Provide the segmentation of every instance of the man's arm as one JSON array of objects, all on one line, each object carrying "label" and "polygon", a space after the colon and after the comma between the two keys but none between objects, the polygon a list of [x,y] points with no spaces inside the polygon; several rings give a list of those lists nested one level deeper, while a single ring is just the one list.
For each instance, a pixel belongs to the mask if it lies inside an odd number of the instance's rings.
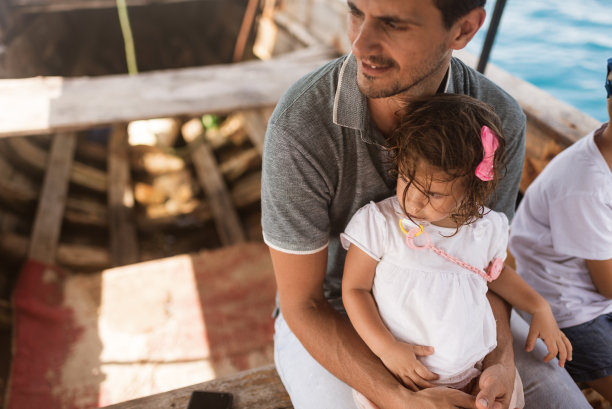
[{"label": "man's arm", "polygon": [[433,388],[414,393],[402,386],[386,369],[381,362],[369,349],[354,330],[348,320],[332,308],[325,298],[322,290],[327,260],[327,249],[308,255],[300,255],[290,254],[270,249],[277,283],[281,310],[286,321],[290,328],[313,357],[337,377],[361,392],[380,407],[385,409],[416,408],[420,409],[449,408],[474,408],[474,398],[459,391],[443,388]]},{"label": "man's arm", "polygon": [[516,372],[514,362],[513,339],[509,324],[510,312],[510,306],[504,300],[494,293],[490,291],[486,294],[490,304],[496,321],[497,337],[497,347],[487,355],[483,361],[483,372],[480,377],[478,385],[476,385],[474,392],[476,392],[476,407],[479,409],[507,409],[510,402],[512,392],[514,388],[514,380]]},{"label": "man's arm", "polygon": [[606,298],[612,298],[612,258],[607,260],[586,260],[586,264],[593,282],[598,292]]}]

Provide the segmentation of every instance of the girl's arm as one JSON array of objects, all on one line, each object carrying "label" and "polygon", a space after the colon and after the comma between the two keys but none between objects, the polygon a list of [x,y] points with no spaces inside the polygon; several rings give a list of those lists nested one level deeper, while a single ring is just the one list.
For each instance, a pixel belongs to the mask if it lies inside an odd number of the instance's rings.
[{"label": "girl's arm", "polygon": [[607,260],[586,260],[586,264],[593,282],[598,292],[605,297],[612,299],[612,258]]},{"label": "girl's arm", "polygon": [[439,377],[428,370],[421,362],[417,360],[415,355],[424,356],[433,353],[432,347],[413,345],[397,341],[382,321],[371,291],[378,261],[371,257],[355,245],[350,245],[346,257],[342,283],[342,297],[345,308],[353,326],[357,332],[374,353],[382,360],[386,367],[400,379],[409,389],[427,388],[435,386],[428,381]]},{"label": "girl's arm", "polygon": [[559,364],[562,368],[567,360],[572,360],[572,347],[569,341],[559,329],[548,302],[519,276],[511,267],[505,264],[499,278],[488,284],[490,290],[499,295],[515,307],[532,315],[532,320],[526,342],[525,349],[529,352],[533,350],[538,337],[543,339],[548,349],[548,355],[543,359],[546,363],[559,354]]}]

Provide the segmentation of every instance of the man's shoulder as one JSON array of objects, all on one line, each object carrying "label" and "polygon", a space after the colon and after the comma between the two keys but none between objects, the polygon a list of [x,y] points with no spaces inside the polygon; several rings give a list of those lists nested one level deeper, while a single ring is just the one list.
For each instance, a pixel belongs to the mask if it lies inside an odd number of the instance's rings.
[{"label": "man's shoulder", "polygon": [[451,61],[455,92],[469,95],[493,106],[500,117],[507,117],[524,118],[523,112],[518,102],[507,92],[498,85],[488,78],[463,62],[459,58],[453,57]]},{"label": "man's shoulder", "polygon": [[304,116],[305,112],[312,111],[320,111],[329,110],[330,114],[338,81],[339,73],[346,56],[342,56],[327,63],[300,78],[287,89],[277,104],[273,114],[270,120],[271,123],[275,123],[295,111],[299,112],[300,116]]}]

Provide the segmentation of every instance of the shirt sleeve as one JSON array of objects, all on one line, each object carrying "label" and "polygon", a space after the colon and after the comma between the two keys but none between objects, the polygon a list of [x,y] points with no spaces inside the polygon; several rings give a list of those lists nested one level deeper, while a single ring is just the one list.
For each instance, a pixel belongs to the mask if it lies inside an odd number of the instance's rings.
[{"label": "shirt sleeve", "polygon": [[509,224],[507,216],[503,213],[499,212],[491,212],[490,219],[493,226],[493,236],[491,239],[491,246],[489,254],[489,261],[499,258],[505,261],[507,255],[507,251],[509,236]]},{"label": "shirt sleeve", "polygon": [[553,246],[556,252],[583,259],[602,260],[612,259],[612,203],[606,202],[602,196],[595,191],[593,195],[579,195],[571,196],[552,202],[550,206],[550,224]]},{"label": "shirt sleeve", "polygon": [[386,246],[388,228],[386,220],[378,208],[375,203],[371,202],[357,211],[350,221],[345,230],[340,236],[342,246],[347,250],[350,244],[355,245],[375,260],[380,261],[383,255],[383,250]]},{"label": "shirt sleeve", "polygon": [[320,166],[321,159],[317,159],[313,153],[300,143],[300,139],[291,134],[288,126],[279,125],[271,122],[268,127],[264,145],[262,172],[261,201],[262,211],[262,225],[264,240],[270,247],[292,254],[310,254],[325,248],[329,242],[330,223],[328,209],[331,198],[331,189],[327,174]]},{"label": "shirt sleeve", "polygon": [[[494,209],[499,212],[503,212],[510,221],[514,216],[518,192],[523,168],[525,152],[525,118],[521,111],[520,115],[516,115],[511,121],[515,126],[515,128],[505,127],[507,145],[506,146],[506,154],[507,162],[505,172],[502,173],[503,177],[497,188]],[[515,131],[506,131],[511,128]]]}]

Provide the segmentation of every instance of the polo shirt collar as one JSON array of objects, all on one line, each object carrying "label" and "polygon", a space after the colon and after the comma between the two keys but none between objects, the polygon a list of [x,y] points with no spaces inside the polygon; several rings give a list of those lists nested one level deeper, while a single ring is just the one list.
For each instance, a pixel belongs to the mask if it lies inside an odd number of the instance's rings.
[{"label": "polo shirt collar", "polygon": [[360,91],[357,84],[357,65],[356,60],[352,53],[349,53],[342,64],[339,74],[338,83],[335,94],[333,109],[333,122],[337,125],[353,129],[364,131],[369,120],[369,114],[366,97]]}]

